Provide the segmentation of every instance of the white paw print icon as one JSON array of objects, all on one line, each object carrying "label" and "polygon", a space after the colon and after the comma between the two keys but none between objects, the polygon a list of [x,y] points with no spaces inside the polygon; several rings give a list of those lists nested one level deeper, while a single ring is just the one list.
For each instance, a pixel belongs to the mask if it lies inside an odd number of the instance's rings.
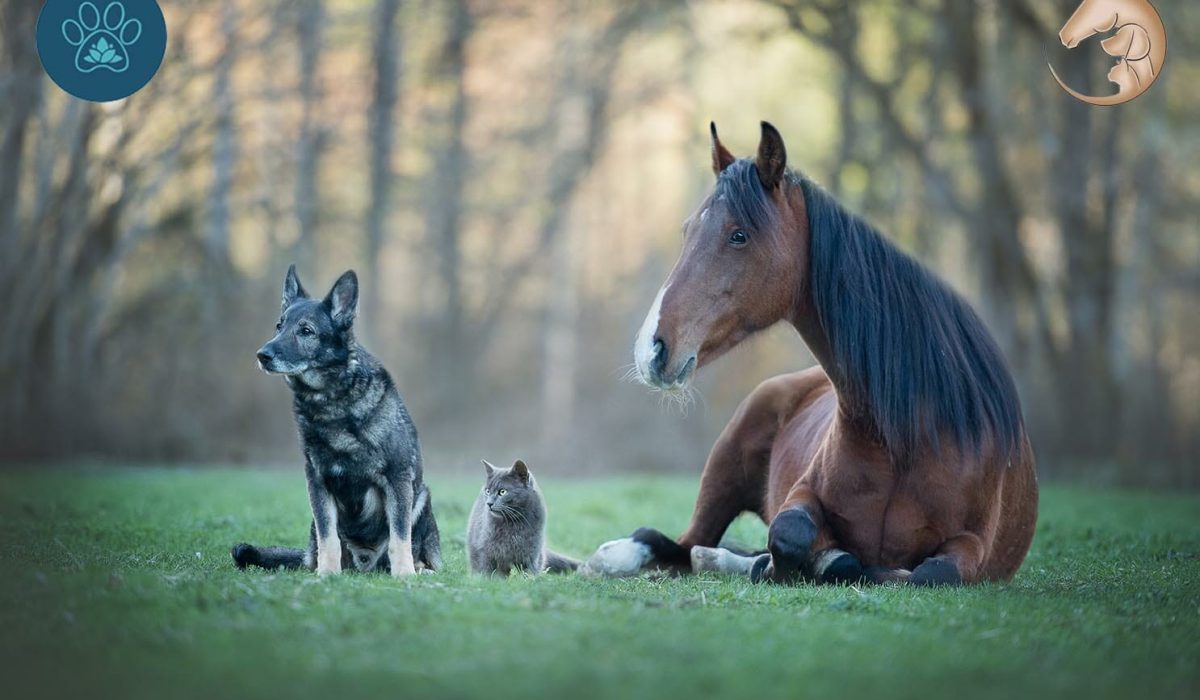
[{"label": "white paw print icon", "polygon": [[110,2],[102,14],[95,4],[85,1],[78,8],[78,20],[68,19],[62,23],[62,35],[69,45],[78,47],[75,58],[75,68],[83,73],[90,73],[102,68],[118,73],[127,71],[130,61],[127,48],[138,41],[142,32],[142,23],[136,19],[126,19],[126,11],[122,2]]}]

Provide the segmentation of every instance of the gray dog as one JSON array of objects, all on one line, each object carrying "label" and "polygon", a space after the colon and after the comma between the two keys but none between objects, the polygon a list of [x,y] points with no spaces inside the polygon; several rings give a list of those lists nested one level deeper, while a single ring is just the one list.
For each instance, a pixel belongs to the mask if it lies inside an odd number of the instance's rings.
[{"label": "gray dog", "polygon": [[258,363],[265,372],[283,375],[294,394],[293,407],[305,454],[305,473],[313,516],[308,550],[238,544],[231,553],[239,569],[251,564],[265,568],[307,568],[321,574],[336,573],[351,566],[361,571],[388,571],[395,576],[413,574],[418,568],[437,569],[441,563],[439,536],[428,488],[423,484],[422,460],[416,429],[386,369],[354,339],[353,330],[359,287],[354,271],[343,273],[324,300],[311,299],[300,284],[294,265],[289,268],[284,285],[281,316],[276,335],[257,352]]}]

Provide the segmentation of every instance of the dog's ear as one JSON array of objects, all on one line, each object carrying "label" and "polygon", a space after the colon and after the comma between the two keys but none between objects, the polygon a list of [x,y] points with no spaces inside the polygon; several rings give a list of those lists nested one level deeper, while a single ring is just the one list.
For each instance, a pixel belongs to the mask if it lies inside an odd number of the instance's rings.
[{"label": "dog's ear", "polygon": [[485,468],[485,473],[486,477],[490,479],[494,475],[497,470],[496,467],[486,460],[481,460],[481,461]]},{"label": "dog's ear", "polygon": [[356,315],[358,296],[358,283],[355,271],[351,270],[344,273],[335,283],[324,302],[329,309],[331,318],[339,328],[348,328],[352,325]]},{"label": "dog's ear", "polygon": [[527,485],[530,479],[530,472],[527,466],[523,461],[518,459],[513,466],[513,471],[523,483]]},{"label": "dog's ear", "polygon": [[283,288],[281,311],[286,311],[296,300],[308,298],[308,295],[301,284],[297,274],[295,264],[290,265],[285,277]]}]

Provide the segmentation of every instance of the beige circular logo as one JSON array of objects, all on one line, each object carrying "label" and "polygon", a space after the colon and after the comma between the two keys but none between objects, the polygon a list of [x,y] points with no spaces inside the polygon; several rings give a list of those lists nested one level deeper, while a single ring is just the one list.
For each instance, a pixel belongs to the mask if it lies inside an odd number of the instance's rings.
[{"label": "beige circular logo", "polygon": [[1092,105],[1118,105],[1132,100],[1147,90],[1161,73],[1166,55],[1166,31],[1159,14],[1147,0],[1083,0],[1058,33],[1065,48],[1073,49],[1090,36],[1111,32],[1115,33],[1099,43],[1101,48],[1109,55],[1118,59],[1106,76],[1118,86],[1117,94],[1108,96],[1092,96],[1081,93],[1068,86],[1058,75],[1053,66],[1049,66],[1053,77],[1064,90],[1077,99]]}]

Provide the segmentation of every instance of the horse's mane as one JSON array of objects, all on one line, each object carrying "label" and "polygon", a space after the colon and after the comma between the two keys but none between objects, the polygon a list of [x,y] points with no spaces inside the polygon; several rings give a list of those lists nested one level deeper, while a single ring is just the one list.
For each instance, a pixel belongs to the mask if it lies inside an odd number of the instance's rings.
[{"label": "horse's mane", "polygon": [[[810,235],[808,283],[819,323],[828,337],[841,406],[854,416],[869,419],[897,465],[907,467],[922,447],[937,447],[942,439],[950,438],[961,451],[978,453],[985,443],[1007,457],[1020,447],[1023,425],[1016,388],[1000,350],[978,316],[961,297],[927,269],[890,243],[873,226],[845,210],[833,197],[806,177],[788,172],[788,185],[801,187],[805,198]],[[758,181],[751,161],[740,161],[729,166],[718,182],[718,193],[726,195],[738,217],[745,215],[750,226],[762,226],[767,199]]]}]

